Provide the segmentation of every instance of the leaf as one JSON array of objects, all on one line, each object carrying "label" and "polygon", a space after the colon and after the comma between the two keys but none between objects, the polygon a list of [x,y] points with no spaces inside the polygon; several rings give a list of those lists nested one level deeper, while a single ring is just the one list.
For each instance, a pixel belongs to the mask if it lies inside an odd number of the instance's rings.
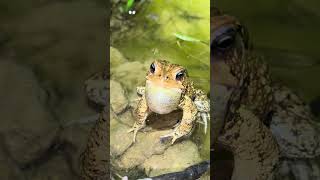
[{"label": "leaf", "polygon": [[178,33],[174,33],[174,35],[175,37],[184,41],[193,42],[201,42],[201,40],[195,38],[185,35],[180,34]]},{"label": "leaf", "polygon": [[126,6],[126,10],[127,12],[130,8],[131,10],[132,5],[133,7],[134,0],[128,0]]}]

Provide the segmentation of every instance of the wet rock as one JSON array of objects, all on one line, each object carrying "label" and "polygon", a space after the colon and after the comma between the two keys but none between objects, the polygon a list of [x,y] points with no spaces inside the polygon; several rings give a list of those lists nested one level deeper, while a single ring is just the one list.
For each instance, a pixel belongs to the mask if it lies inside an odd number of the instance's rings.
[{"label": "wet rock", "polygon": [[[168,142],[161,142],[159,138],[163,135],[169,134],[174,126],[181,117],[183,112],[179,111],[175,111],[166,115],[151,114],[147,120],[147,126],[138,132],[135,143],[132,143],[133,133],[129,133],[127,132],[132,126],[135,120],[133,113],[133,111],[136,107],[138,96],[137,97],[136,87],[140,85],[144,85],[146,73],[150,64],[149,62],[142,63],[138,62],[126,62],[113,69],[113,73],[111,77],[113,79],[110,90],[111,94],[111,108],[113,103],[119,103],[123,102],[123,98],[129,99],[129,105],[126,109],[119,105],[116,107],[121,107],[122,111],[118,110],[111,113],[110,130],[110,148],[112,160],[117,170],[122,171],[128,171],[129,174],[136,170],[137,172],[143,171],[152,176],[184,169],[192,165],[201,161],[199,151],[196,145],[189,140],[183,140],[173,145]],[[126,90],[126,94],[122,93],[121,86]],[[113,92],[118,94],[118,98],[116,94],[112,95]],[[161,160],[162,164],[156,162]],[[184,150],[186,153],[180,153]],[[120,83],[115,82],[116,79]],[[175,163],[171,166],[173,161]]]},{"label": "wet rock", "polygon": [[130,127],[132,127],[135,121],[135,119],[133,113],[134,113],[132,108],[129,109],[121,114],[118,115],[118,121],[121,123]]},{"label": "wet rock", "polygon": [[[106,74],[108,73],[104,72],[98,72],[88,78],[85,82],[85,90],[89,101],[96,105],[97,105],[100,110],[105,106],[107,105],[107,97],[109,94],[109,78]],[[123,57],[123,56],[116,48],[112,47],[110,47],[110,63],[111,69],[110,67],[111,74],[112,74],[115,68],[124,63],[128,61]],[[117,85],[116,87],[112,87],[114,88],[118,88]]]},{"label": "wet rock", "polygon": [[17,180],[22,180],[24,179],[24,175],[23,174],[19,168],[9,156],[5,151],[4,147],[0,147],[0,179]]},{"label": "wet rock", "polygon": [[[137,136],[136,142],[128,149],[125,152],[119,159],[117,162],[118,166],[122,169],[130,169],[139,165],[146,161],[149,158],[153,155],[158,154],[162,154],[169,145],[170,147],[170,143],[164,143],[164,144],[160,142],[160,136],[168,134],[171,130],[165,130],[163,131],[139,132]],[[133,137],[132,133],[130,134],[127,133],[131,140],[132,142],[132,137]]]},{"label": "wet rock", "polygon": [[42,6],[38,6],[28,13],[12,22],[8,30],[14,38],[10,42],[8,46],[13,48],[21,58],[21,62],[31,64],[46,82],[44,82],[56,88],[64,96],[68,96],[72,95],[75,88],[83,88],[83,82],[94,72],[101,71],[106,62],[100,60],[105,59],[105,40],[97,37],[105,37],[105,32],[101,25],[105,12],[105,8],[97,6],[95,2],[83,0],[78,1],[61,1],[55,2]]},{"label": "wet rock", "polygon": [[109,93],[109,82],[107,78],[105,79],[103,75],[106,73],[102,72],[98,72],[85,81],[85,88],[86,94],[90,102],[91,102],[97,105],[97,106],[101,106],[100,108],[107,105],[108,104],[107,101]]},{"label": "wet rock", "polygon": [[132,136],[127,132],[130,128],[131,127],[127,125],[120,122],[119,118],[111,109],[110,112],[110,153],[112,157],[116,157],[124,153],[124,151],[128,149],[131,146],[132,142]]},{"label": "wet rock", "polygon": [[123,56],[119,50],[113,47],[110,47],[110,67],[113,67],[109,70],[111,70],[111,75],[113,72],[113,68],[115,68],[124,63],[127,62],[126,58]]},{"label": "wet rock", "polygon": [[112,75],[112,78],[118,81],[122,84],[123,84],[125,89],[126,89],[130,92],[132,91],[136,91],[136,86],[139,86],[144,85],[147,69],[144,64],[143,64],[139,62],[136,61],[132,62],[128,62],[121,65],[114,69],[114,71]]},{"label": "wet rock", "polygon": [[[55,105],[53,108],[57,118],[63,127],[76,125],[79,124],[85,124],[94,122],[97,118],[98,114],[101,110],[102,108],[96,104],[90,102],[92,102],[92,101],[86,91],[87,89],[84,88],[84,84],[85,80],[83,80],[82,83],[77,86],[72,90],[72,94],[70,94],[58,99],[58,105]],[[101,89],[99,90],[103,91],[105,90]],[[100,102],[104,102],[101,99]]]},{"label": "wet rock", "polygon": [[206,174],[202,176],[201,176],[199,180],[210,180],[211,178],[210,179],[210,174]]},{"label": "wet rock", "polygon": [[123,111],[128,105],[128,100],[126,96],[126,94],[120,83],[113,80],[110,80],[110,104],[112,109],[115,113],[119,113]]},{"label": "wet rock", "polygon": [[154,155],[143,163],[142,166],[145,170],[145,173],[149,176],[155,176],[166,173],[181,171],[190,166],[197,163],[201,162],[201,159],[198,150],[197,145],[192,142],[188,140],[169,147],[163,154],[159,155]]},{"label": "wet rock", "polygon": [[4,142],[13,159],[20,164],[25,164],[37,158],[41,154],[45,152],[51,144],[53,140],[56,136],[58,131],[58,122],[54,120],[50,111],[46,107],[46,93],[39,85],[36,78],[32,72],[25,67],[18,65],[11,61],[0,61],[0,100],[1,98],[0,107],[1,120],[0,131],[4,136]]},{"label": "wet rock", "polygon": [[59,180],[63,179],[74,180],[80,179],[74,174],[73,174],[68,164],[68,163],[64,157],[59,155],[56,155],[51,159],[47,162],[38,167],[34,167],[27,171],[26,176],[27,176],[26,180]]},{"label": "wet rock", "polygon": [[90,131],[94,124],[94,121],[93,123],[81,124],[72,124],[74,125],[68,127],[61,132],[60,137],[60,142],[61,142],[65,145],[64,149],[64,153],[68,156],[70,161],[69,162],[72,169],[75,172],[79,175],[80,173],[79,165],[80,163],[80,158],[79,158],[81,154],[85,149]]},{"label": "wet rock", "polygon": [[[138,132],[136,142],[132,145],[133,134],[127,132],[132,126],[134,122],[134,118],[133,114],[132,109],[129,109],[124,112],[118,115],[111,110],[110,111],[111,115],[110,116],[111,121],[110,122],[110,149],[112,157],[117,157],[121,156],[118,161],[119,165],[122,169],[128,169],[133,166],[141,164],[144,160],[150,157],[154,154],[163,153],[166,148],[169,144],[163,144],[159,141],[161,135],[168,134],[171,130],[157,131],[150,131],[150,129],[155,128],[161,128],[166,127],[167,129],[169,125],[173,126],[172,121],[170,123],[169,119],[173,117],[171,116],[181,112],[173,112],[170,117],[165,115],[161,116],[154,115],[149,117],[148,126]],[[158,122],[162,122],[160,127]],[[118,140],[121,139],[121,141]]]}]

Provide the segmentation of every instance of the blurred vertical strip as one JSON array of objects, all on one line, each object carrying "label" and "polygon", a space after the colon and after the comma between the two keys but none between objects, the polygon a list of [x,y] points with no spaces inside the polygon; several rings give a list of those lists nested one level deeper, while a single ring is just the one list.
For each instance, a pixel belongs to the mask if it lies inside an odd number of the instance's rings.
[{"label": "blurred vertical strip", "polygon": [[[106,100],[106,105],[100,115],[99,119],[91,130],[85,150],[80,157],[80,162],[81,178],[85,180],[105,180],[110,179],[110,128],[109,121],[110,115],[109,109],[110,99],[110,94],[108,94]],[[103,74],[103,79],[107,79],[107,90],[110,86],[110,50],[110,23],[111,9],[111,5],[110,1],[106,1],[106,11],[105,15],[101,20],[104,28],[101,30],[105,31],[105,36],[104,38],[106,43],[101,45],[105,47],[105,59],[103,59],[105,66]]]}]

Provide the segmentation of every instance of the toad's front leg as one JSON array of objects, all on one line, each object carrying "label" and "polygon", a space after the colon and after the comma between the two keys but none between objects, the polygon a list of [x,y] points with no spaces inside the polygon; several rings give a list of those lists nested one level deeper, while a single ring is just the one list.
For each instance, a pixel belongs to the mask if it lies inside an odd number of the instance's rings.
[{"label": "toad's front leg", "polygon": [[184,100],[179,104],[179,106],[183,111],[183,116],[181,121],[179,125],[176,127],[175,128],[172,133],[162,136],[161,135],[161,139],[167,138],[168,137],[172,137],[172,139],[171,144],[172,144],[179,138],[187,135],[191,133],[194,123],[196,119],[197,113],[197,108],[195,104],[193,102],[190,97],[186,96],[185,96]]},{"label": "toad's front leg", "polygon": [[136,139],[136,135],[138,131],[144,127],[145,127],[146,123],[146,121],[147,117],[150,112],[148,107],[147,104],[146,99],[144,93],[141,98],[140,98],[134,113],[136,116],[136,120],[133,126],[128,132],[133,132],[133,141],[134,143]]}]

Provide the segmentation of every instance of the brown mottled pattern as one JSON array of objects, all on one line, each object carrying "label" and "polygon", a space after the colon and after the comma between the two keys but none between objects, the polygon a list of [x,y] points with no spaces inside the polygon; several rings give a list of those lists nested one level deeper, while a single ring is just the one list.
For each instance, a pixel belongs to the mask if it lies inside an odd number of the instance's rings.
[{"label": "brown mottled pattern", "polygon": [[[223,56],[223,61],[229,68],[230,74],[237,79],[234,89],[230,97],[225,118],[225,126],[217,140],[231,149],[234,155],[235,161],[235,168],[233,174],[233,178],[240,179],[254,179],[265,180],[273,178],[279,157],[279,150],[276,141],[273,137],[271,132],[266,125],[269,124],[268,120],[268,116],[272,108],[273,99],[272,88],[270,87],[271,81],[267,67],[260,58],[248,50],[245,43],[241,46],[230,51]],[[242,37],[243,41],[247,41],[245,30],[235,18],[225,15],[220,15],[217,17],[212,18],[213,29],[211,31],[213,32],[221,26],[232,25],[238,31],[238,36]],[[248,170],[246,167],[250,167]]]},{"label": "brown mottled pattern", "polygon": [[273,90],[271,86],[271,79],[269,74],[267,65],[257,56],[251,54],[245,57],[247,58],[240,58],[235,55],[230,61],[227,61],[227,63],[231,68],[231,72],[235,75],[238,80],[238,86],[241,92],[235,90],[230,101],[230,103],[237,106],[232,108],[237,109],[241,105],[246,105],[251,110],[266,124],[270,124],[267,117],[272,110],[273,98]]},{"label": "brown mottled pattern", "polygon": [[[314,117],[309,108],[299,97],[286,87],[279,85],[274,85],[275,92],[275,96],[274,113],[273,117],[271,124],[272,129],[280,145],[281,150],[283,155],[287,157],[294,158],[314,158],[320,155],[320,134],[319,127],[314,120]],[[278,134],[282,129],[276,127],[289,127],[290,131],[282,134]],[[292,137],[288,141],[288,136]]]},{"label": "brown mottled pattern", "polygon": [[[296,158],[313,158],[320,155],[320,141],[319,130],[313,120],[313,116],[308,108],[299,97],[287,88],[283,86],[274,84],[271,79],[268,68],[261,57],[255,55],[247,46],[232,50],[225,54],[223,60],[230,70],[230,72],[237,80],[237,84],[229,99],[227,113],[225,117],[225,124],[219,139],[220,143],[229,146],[233,152],[235,157],[235,171],[233,175],[234,178],[257,179],[261,180],[268,179],[272,179],[275,175],[280,156],[287,158],[291,158],[292,162]],[[212,31],[227,24],[235,23],[234,27],[242,25],[232,17],[217,12],[211,21],[215,22]],[[245,28],[240,28],[239,34],[245,42],[248,40],[247,32],[245,32]],[[320,178],[320,176],[313,174],[311,179]],[[244,166],[252,166],[252,169],[245,169]]]},{"label": "brown mottled pattern", "polygon": [[108,152],[109,144],[109,139],[108,115],[105,106],[104,110],[100,116],[93,129],[91,130],[85,151],[81,155],[80,160],[81,166],[81,175],[82,179],[87,180],[106,180],[111,177],[108,177],[109,173],[109,166],[108,168],[109,156]]},{"label": "brown mottled pattern", "polygon": [[[209,101],[205,94],[199,90],[197,91],[193,86],[193,82],[189,78],[186,69],[180,65],[171,63],[165,60],[156,60],[152,63],[155,64],[156,71],[153,73],[149,71],[147,73],[147,80],[156,83],[161,83],[168,87],[180,88],[182,90],[181,97],[179,105],[172,110],[178,109],[182,109],[183,113],[183,116],[180,124],[174,129],[172,133],[168,134],[167,137],[172,137],[172,143],[174,143],[176,139],[190,134],[196,120],[198,112],[200,113],[197,108],[196,104],[193,102],[198,96],[202,96],[202,101]],[[147,117],[151,112],[146,101],[145,93],[141,95],[136,111],[135,109],[137,119],[133,126],[128,132],[133,132],[133,141],[135,141],[136,135],[139,130],[145,126],[145,122]],[[185,72],[185,75],[181,81],[177,81],[175,78],[175,74],[182,70]],[[209,113],[209,106],[206,112],[200,112],[203,113]],[[163,77],[168,77],[164,81]],[[146,87],[145,92],[149,91]]]}]

